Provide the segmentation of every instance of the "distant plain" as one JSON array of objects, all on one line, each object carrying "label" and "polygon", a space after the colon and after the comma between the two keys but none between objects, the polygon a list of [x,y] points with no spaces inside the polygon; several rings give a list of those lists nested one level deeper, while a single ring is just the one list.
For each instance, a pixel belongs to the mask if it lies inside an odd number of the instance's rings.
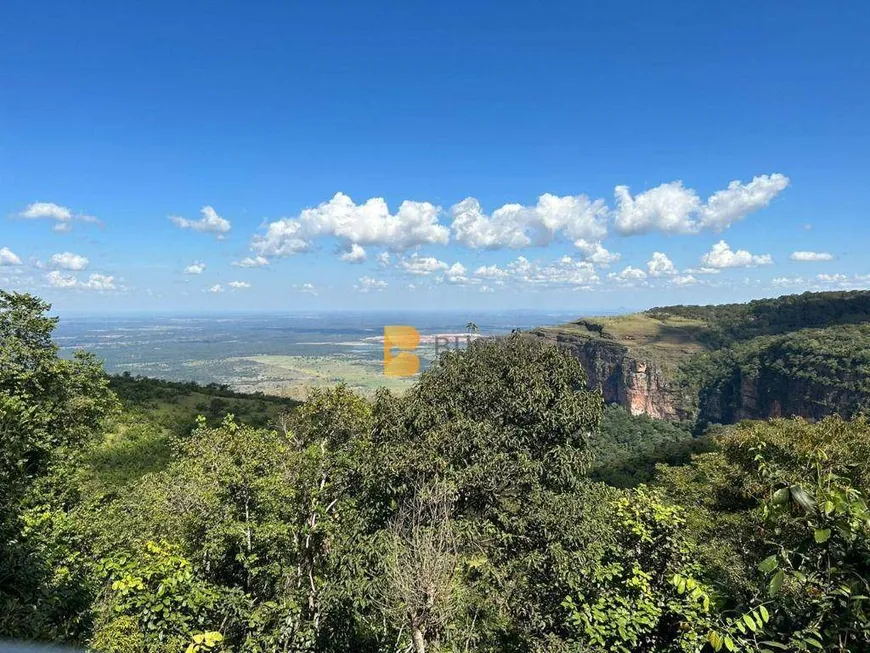
[{"label": "distant plain", "polygon": [[182,381],[224,384],[235,390],[304,399],[310,389],[343,382],[368,396],[380,385],[401,392],[413,382],[413,378],[391,378],[383,376],[383,326],[388,325],[411,325],[425,337],[417,352],[424,369],[435,356],[435,347],[426,336],[465,333],[468,322],[474,322],[483,336],[509,333],[512,329],[528,329],[539,326],[560,324],[577,317],[577,312],[527,311],[475,314],[448,312],[401,312],[202,315],[170,315],[63,316],[55,336],[63,356],[71,356],[76,349],[84,348],[103,360],[107,371]]}]

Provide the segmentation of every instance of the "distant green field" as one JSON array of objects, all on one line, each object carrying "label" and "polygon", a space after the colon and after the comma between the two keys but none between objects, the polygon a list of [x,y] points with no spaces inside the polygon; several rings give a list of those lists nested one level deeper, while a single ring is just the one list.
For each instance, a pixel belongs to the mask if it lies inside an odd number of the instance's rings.
[{"label": "distant green field", "polygon": [[385,387],[395,392],[403,392],[413,383],[413,378],[398,378],[384,376],[381,362],[372,363],[336,357],[328,357],[266,355],[240,358],[239,360],[255,363],[258,367],[259,377],[250,385],[263,391],[303,401],[312,388],[332,386],[343,382],[351,388],[365,395],[370,395],[379,387]]}]

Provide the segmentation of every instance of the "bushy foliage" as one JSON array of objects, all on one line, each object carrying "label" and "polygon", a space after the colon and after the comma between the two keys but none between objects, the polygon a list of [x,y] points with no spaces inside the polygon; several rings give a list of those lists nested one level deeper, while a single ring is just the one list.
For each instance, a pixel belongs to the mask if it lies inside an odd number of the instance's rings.
[{"label": "bushy foliage", "polygon": [[118,397],[128,412],[141,413],[151,421],[156,422],[169,433],[186,437],[196,426],[196,417],[205,416],[209,424],[218,425],[227,413],[233,413],[238,421],[254,427],[267,427],[273,424],[278,416],[298,406],[299,402],[291,399],[264,395],[260,393],[246,394],[233,391],[225,385],[212,383],[204,385],[189,381],[174,381],[137,376],[126,373],[109,377],[109,387]]},{"label": "bushy foliage", "polygon": [[[72,637],[84,625],[76,619],[66,619],[70,611],[76,616],[89,600],[75,546],[62,535],[70,530],[65,508],[75,497],[75,488],[65,483],[53,484],[47,481],[48,476],[64,478],[89,442],[97,437],[102,421],[117,407],[99,363],[88,353],[78,352],[72,360],[61,359],[51,337],[57,319],[45,316],[50,306],[33,296],[0,292],[0,469],[0,635],[28,636],[47,634],[59,637]],[[47,505],[52,494],[57,494],[55,506]]]},{"label": "bushy foliage", "polygon": [[806,293],[728,305],[658,307],[645,312],[645,316],[666,322],[674,318],[693,320],[692,340],[703,346],[703,351],[681,356],[676,366],[675,387],[684,398],[682,407],[696,422],[695,431],[702,431],[710,424],[731,424],[747,416],[776,417],[796,414],[816,419],[835,413],[847,417],[870,410],[870,291]]},{"label": "bushy foliage", "polygon": [[760,414],[781,415],[795,408],[807,416],[818,418],[834,413],[850,416],[870,409],[870,323],[794,331],[783,335],[757,337],[727,348],[697,355],[681,365],[679,382],[692,393],[699,396],[698,421],[703,422],[734,423],[746,409],[743,393],[762,387],[751,409]]},{"label": "bushy foliage", "polygon": [[708,328],[698,334],[712,349],[729,346],[737,342],[760,336],[774,335],[811,328],[819,328],[837,325],[859,324],[870,319],[870,291],[841,291],[816,293],[811,292],[768,299],[753,300],[747,303],[698,306],[679,305],[649,309],[645,314],[661,319],[674,316],[707,322]]},{"label": "bushy foliage", "polygon": [[618,404],[606,407],[600,426],[590,441],[590,449],[593,459],[591,477],[617,487],[632,487],[651,481],[655,472],[655,466],[660,463],[681,464],[688,462],[692,454],[709,450],[713,444],[708,437],[695,437],[688,426],[672,422],[654,419],[646,415],[632,415]]},{"label": "bushy foliage", "polygon": [[575,596],[568,596],[563,605],[569,610],[568,621],[573,632],[573,642],[587,648],[626,652],[642,650],[667,651],[694,651],[701,648],[711,619],[710,591],[696,579],[701,570],[694,558],[692,544],[684,529],[685,522],[680,508],[668,503],[657,493],[643,487],[635,491],[618,497],[612,504],[612,527],[617,535],[613,546],[591,564]]},{"label": "bushy foliage", "polygon": [[[702,454],[687,430],[605,407],[575,359],[520,333],[445,354],[404,397],[380,391],[372,402],[342,387],[314,392],[307,402],[261,428],[226,414],[219,423],[202,416],[191,431],[161,432],[145,411],[133,411],[101,428],[115,401],[93,360],[61,361],[51,343],[45,305],[29,297],[6,295],[0,352],[14,363],[0,374],[1,420],[11,437],[0,444],[6,470],[3,521],[0,634],[81,644],[101,653],[313,651],[512,652],[870,650],[868,485],[870,478],[870,425],[865,418],[750,422],[708,433]],[[160,431],[166,444],[162,464],[114,469]],[[623,482],[608,485],[589,478],[605,471]],[[69,387],[55,388],[55,374]]]},{"label": "bushy foliage", "polygon": [[[192,565],[171,545],[147,541],[138,550],[118,552],[103,562],[100,571],[105,579],[106,586],[97,607],[98,617],[94,637],[95,648],[120,653],[144,649],[182,650],[196,633],[208,627],[215,618],[215,607],[220,595],[216,589],[193,573]],[[122,642],[124,633],[128,633],[130,641]]]},{"label": "bushy foliage", "polygon": [[[720,436],[721,451],[700,457],[687,469],[663,469],[660,484],[675,501],[694,501],[695,519],[691,525],[697,540],[713,542],[738,554],[727,557],[728,573],[722,555],[710,546],[700,558],[720,587],[726,613],[745,614],[762,606],[769,619],[750,624],[745,618],[734,619],[729,631],[733,641],[766,642],[769,649],[850,651],[870,648],[870,513],[867,508],[870,426],[863,416],[849,422],[834,416],[814,424],[798,419],[742,424]],[[715,476],[702,472],[715,469]]]}]

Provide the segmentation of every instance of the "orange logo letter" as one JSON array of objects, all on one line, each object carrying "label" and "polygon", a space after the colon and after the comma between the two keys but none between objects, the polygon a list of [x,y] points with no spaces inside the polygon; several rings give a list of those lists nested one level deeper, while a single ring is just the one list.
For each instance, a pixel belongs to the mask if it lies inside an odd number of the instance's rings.
[{"label": "orange logo letter", "polygon": [[[420,338],[417,330],[413,327],[402,325],[384,326],[384,375],[393,377],[414,376],[419,372],[420,362],[418,355],[409,353],[418,347]],[[402,350],[394,356],[390,351],[394,348]]]}]

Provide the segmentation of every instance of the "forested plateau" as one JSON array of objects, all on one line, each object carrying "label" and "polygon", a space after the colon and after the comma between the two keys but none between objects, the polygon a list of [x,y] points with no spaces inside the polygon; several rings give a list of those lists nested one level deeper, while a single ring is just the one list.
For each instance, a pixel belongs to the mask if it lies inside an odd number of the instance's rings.
[{"label": "forested plateau", "polygon": [[835,414],[847,417],[870,409],[870,292],[866,291],[803,293],[739,304],[658,307],[643,312],[612,317],[584,318],[564,325],[535,329],[532,335],[557,344],[580,360],[593,388],[600,388],[607,402],[618,403],[632,413],[689,423],[698,431],[716,423],[729,424],[745,419],[798,416],[816,419]]}]

